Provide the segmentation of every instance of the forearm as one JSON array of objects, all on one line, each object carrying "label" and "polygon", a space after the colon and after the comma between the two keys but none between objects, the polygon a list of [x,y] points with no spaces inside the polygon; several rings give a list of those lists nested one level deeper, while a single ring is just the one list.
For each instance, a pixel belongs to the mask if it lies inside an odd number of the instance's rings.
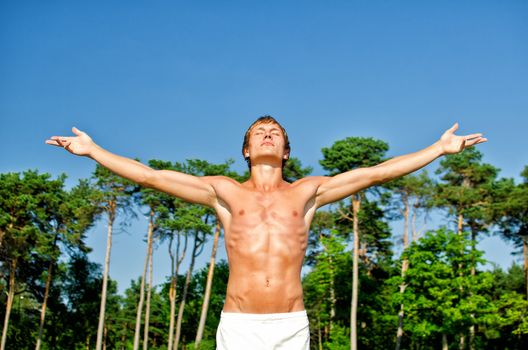
[{"label": "forearm", "polygon": [[377,165],[376,167],[382,168],[383,178],[382,182],[386,182],[413,172],[427,165],[437,158],[445,154],[439,140],[433,144],[417,152],[412,153],[399,156],[386,161]]},{"label": "forearm", "polygon": [[135,160],[114,154],[104,149],[95,144],[90,152],[89,157],[95,160],[101,165],[116,174],[127,179],[139,184],[145,184],[153,169]]}]

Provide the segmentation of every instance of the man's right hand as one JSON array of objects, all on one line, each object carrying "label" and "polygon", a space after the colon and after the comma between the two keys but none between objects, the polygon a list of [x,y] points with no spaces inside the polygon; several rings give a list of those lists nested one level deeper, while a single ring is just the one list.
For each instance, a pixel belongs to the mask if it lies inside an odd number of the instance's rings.
[{"label": "man's right hand", "polygon": [[80,156],[90,156],[91,152],[96,146],[92,139],[85,133],[74,127],[73,126],[72,131],[76,136],[71,137],[59,136],[52,136],[50,139],[46,140],[46,144],[53,145],[58,147],[62,147],[71,153]]}]

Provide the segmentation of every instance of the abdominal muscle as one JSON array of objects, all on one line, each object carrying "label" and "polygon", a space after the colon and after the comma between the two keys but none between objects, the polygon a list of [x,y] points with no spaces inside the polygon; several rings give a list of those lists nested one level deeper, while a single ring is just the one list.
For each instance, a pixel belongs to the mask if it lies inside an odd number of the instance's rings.
[{"label": "abdominal muscle", "polygon": [[265,221],[258,225],[244,225],[233,217],[230,230],[226,230],[225,239],[230,271],[224,308],[224,312],[259,313],[282,313],[300,311],[304,310],[303,295],[300,274],[306,248],[307,238],[307,231],[301,221],[289,221],[289,225],[280,225],[280,218],[275,218],[273,225]]},{"label": "abdominal muscle", "polygon": [[[255,313],[284,313],[304,310],[302,287],[298,274],[292,282],[292,278],[281,278],[281,276],[263,272],[253,274],[249,277],[240,275],[230,275],[227,289],[226,298],[223,311],[228,312]],[[261,282],[266,279],[266,282]]]}]

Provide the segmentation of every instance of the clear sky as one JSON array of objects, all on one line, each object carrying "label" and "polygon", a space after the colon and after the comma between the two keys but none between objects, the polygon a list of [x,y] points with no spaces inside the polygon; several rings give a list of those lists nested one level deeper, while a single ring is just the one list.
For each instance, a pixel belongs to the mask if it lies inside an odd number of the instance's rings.
[{"label": "clear sky", "polygon": [[[477,147],[484,153],[484,161],[501,169],[500,177],[516,177],[528,162],[526,134],[528,122],[528,1],[162,1],[150,2],[128,1],[1,1],[0,6],[0,133],[0,172],[34,169],[55,175],[67,172],[69,186],[90,175],[96,165],[88,159],[75,157],[43,142],[51,135],[70,135],[72,125],[89,133],[98,144],[123,156],[178,161],[197,157],[216,163],[233,157],[236,170],[245,169],[240,152],[243,134],[253,120],[266,113],[274,116],[287,128],[292,144],[292,155],[315,168],[314,174],[325,174],[318,164],[322,148],[348,136],[370,136],[390,143],[390,157],[415,151],[431,144],[457,120],[460,125],[459,134],[482,132],[490,141]],[[123,290],[142,270],[146,219],[141,218],[114,240],[111,274]],[[511,247],[493,238],[480,242],[488,259],[507,267],[512,262]],[[88,243],[93,246],[92,259],[103,262],[106,239],[103,225],[90,232]],[[156,283],[160,283],[169,270],[165,245],[156,250]],[[438,159],[426,168],[432,173],[438,164]],[[210,254],[206,248],[201,267]],[[219,257],[226,257],[222,245]]]}]

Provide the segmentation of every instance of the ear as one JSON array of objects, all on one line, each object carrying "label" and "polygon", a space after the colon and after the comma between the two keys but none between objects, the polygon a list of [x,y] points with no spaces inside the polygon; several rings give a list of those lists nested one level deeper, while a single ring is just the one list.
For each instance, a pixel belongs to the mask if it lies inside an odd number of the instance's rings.
[{"label": "ear", "polygon": [[286,152],[283,156],[283,159],[288,160],[290,155],[289,152],[290,151]]}]

